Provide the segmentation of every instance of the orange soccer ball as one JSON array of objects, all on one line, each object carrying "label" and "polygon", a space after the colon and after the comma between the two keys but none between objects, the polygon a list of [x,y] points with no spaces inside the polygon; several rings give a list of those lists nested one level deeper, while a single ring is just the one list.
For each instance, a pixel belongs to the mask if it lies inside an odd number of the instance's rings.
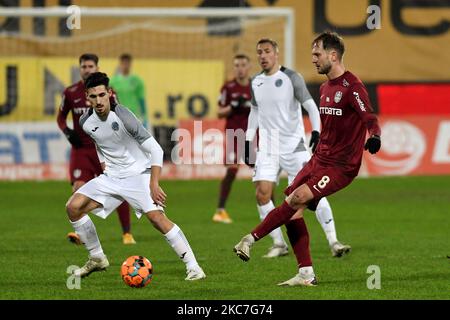
[{"label": "orange soccer ball", "polygon": [[142,256],[131,256],[126,259],[122,264],[121,269],[121,275],[124,282],[129,286],[135,288],[139,288],[144,287],[150,283],[152,279],[153,271],[153,267],[150,261],[146,258]]}]

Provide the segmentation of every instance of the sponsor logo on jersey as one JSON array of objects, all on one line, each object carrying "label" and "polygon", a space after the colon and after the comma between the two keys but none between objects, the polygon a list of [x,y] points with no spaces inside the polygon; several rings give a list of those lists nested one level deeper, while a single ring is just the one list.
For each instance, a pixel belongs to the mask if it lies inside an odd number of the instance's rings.
[{"label": "sponsor logo on jersey", "polygon": [[277,79],[275,82],[275,86],[277,87],[281,87],[283,83],[283,80],[281,79]]},{"label": "sponsor logo on jersey", "polygon": [[366,112],[366,109],[364,104],[360,97],[358,92],[353,92],[353,94],[355,97],[355,98],[357,101],[360,108],[363,112]]},{"label": "sponsor logo on jersey", "polygon": [[82,114],[86,112],[86,110],[87,112],[89,108],[87,107],[76,107],[78,108],[73,108],[73,112],[76,114]]},{"label": "sponsor logo on jersey", "polygon": [[345,79],[343,79],[343,83],[342,83],[344,87],[348,87],[349,86],[349,82]]},{"label": "sponsor logo on jersey", "polygon": [[75,103],[77,103],[81,101],[81,98],[77,98],[79,99],[75,99],[74,102]]},{"label": "sponsor logo on jersey", "polygon": [[261,85],[265,83],[263,82],[256,84],[257,87],[261,86]]},{"label": "sponsor logo on jersey", "polygon": [[118,131],[119,129],[119,124],[115,121],[114,121],[111,126],[114,131]]},{"label": "sponsor logo on jersey", "polygon": [[96,130],[100,127],[96,127],[90,131],[95,132],[96,132]]},{"label": "sponsor logo on jersey", "polygon": [[328,97],[326,97],[326,102],[330,102],[330,98]]},{"label": "sponsor logo on jersey", "polygon": [[341,91],[337,91],[334,97],[334,101],[335,103],[339,103],[341,101],[342,97],[342,95],[343,95]]},{"label": "sponsor logo on jersey", "polygon": [[319,110],[320,110],[320,114],[333,115],[342,116],[342,109],[329,107],[320,107]]}]

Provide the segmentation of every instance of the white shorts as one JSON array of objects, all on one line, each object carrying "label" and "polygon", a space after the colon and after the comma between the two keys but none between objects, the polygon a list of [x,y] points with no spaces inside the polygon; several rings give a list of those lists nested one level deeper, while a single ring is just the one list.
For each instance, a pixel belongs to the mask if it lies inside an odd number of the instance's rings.
[{"label": "white shorts", "polygon": [[298,173],[306,164],[310,160],[311,156],[308,151],[302,151],[300,152],[296,152],[289,154],[274,155],[258,152],[257,154],[252,181],[254,182],[259,181],[268,181],[278,183],[278,177],[283,169],[288,175],[288,184],[289,186]]},{"label": "white shorts", "polygon": [[76,192],[84,195],[95,201],[100,203],[103,207],[95,209],[91,212],[104,219],[124,201],[126,201],[134,208],[136,216],[139,218],[145,213],[157,210],[164,211],[162,207],[154,203],[151,197],[149,184],[150,182],[150,174],[148,173],[125,178],[113,178],[103,174],[89,181],[80,188]]}]

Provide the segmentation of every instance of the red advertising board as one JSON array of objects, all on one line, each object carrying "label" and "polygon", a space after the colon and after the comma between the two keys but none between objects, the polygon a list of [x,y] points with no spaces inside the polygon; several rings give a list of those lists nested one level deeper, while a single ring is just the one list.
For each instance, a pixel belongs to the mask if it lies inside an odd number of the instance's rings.
[{"label": "red advertising board", "polygon": [[[450,116],[379,116],[382,133],[382,148],[375,156],[364,151],[363,162],[360,172],[361,176],[424,175],[437,175],[450,174]],[[56,128],[45,126],[5,126],[1,128],[2,135],[9,138],[0,145],[0,180],[67,180],[67,165],[64,155],[68,146],[64,138],[56,134],[50,135]],[[214,179],[222,177],[225,172],[224,159],[224,122],[220,120],[184,120],[179,122],[179,127],[174,137],[176,145],[171,154],[172,163],[165,163],[163,170],[163,178],[168,179]],[[242,164],[242,170],[239,170],[238,177],[247,178],[251,177],[253,170]],[[27,138],[44,134],[49,138],[46,144]],[[305,121],[306,131],[310,130],[309,122],[306,117]]]},{"label": "red advertising board", "polygon": [[[445,117],[433,116],[406,116],[398,117],[380,116],[379,119],[382,130],[382,149],[374,156],[364,151],[363,162],[360,172],[361,176],[424,175],[435,175],[450,174],[450,116]],[[179,128],[191,133],[192,147],[188,152],[191,156],[191,167],[188,171],[189,162],[183,162],[171,169],[170,177],[176,178],[176,171],[184,172],[184,178],[219,178],[223,173],[223,166],[209,157],[212,153],[216,155],[216,160],[221,158],[223,146],[223,121],[215,120],[196,122],[188,120],[180,122]],[[250,176],[252,171],[246,169],[240,176]],[[305,125],[308,133],[310,129],[309,120],[305,119]],[[222,137],[217,136],[217,130],[222,130]],[[216,151],[212,152],[213,146],[210,144],[215,144]],[[191,175],[186,175],[187,171]],[[192,159],[196,159],[195,163]]]}]

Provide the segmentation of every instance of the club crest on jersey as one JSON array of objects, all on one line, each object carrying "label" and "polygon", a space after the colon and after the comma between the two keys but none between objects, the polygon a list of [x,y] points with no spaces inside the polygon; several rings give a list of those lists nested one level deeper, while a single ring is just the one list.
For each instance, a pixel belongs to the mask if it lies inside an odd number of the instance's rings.
[{"label": "club crest on jersey", "polygon": [[342,93],[341,91],[337,91],[334,97],[334,101],[335,103],[339,103],[341,101],[342,97]]},{"label": "club crest on jersey", "polygon": [[119,124],[118,123],[114,121],[111,126],[114,131],[118,131],[119,129]]},{"label": "club crest on jersey", "polygon": [[73,172],[74,179],[75,178],[79,178],[81,175],[81,170],[79,169],[75,169]]},{"label": "club crest on jersey", "polygon": [[276,88],[277,87],[281,87],[283,83],[282,79],[277,79],[275,83]]}]

